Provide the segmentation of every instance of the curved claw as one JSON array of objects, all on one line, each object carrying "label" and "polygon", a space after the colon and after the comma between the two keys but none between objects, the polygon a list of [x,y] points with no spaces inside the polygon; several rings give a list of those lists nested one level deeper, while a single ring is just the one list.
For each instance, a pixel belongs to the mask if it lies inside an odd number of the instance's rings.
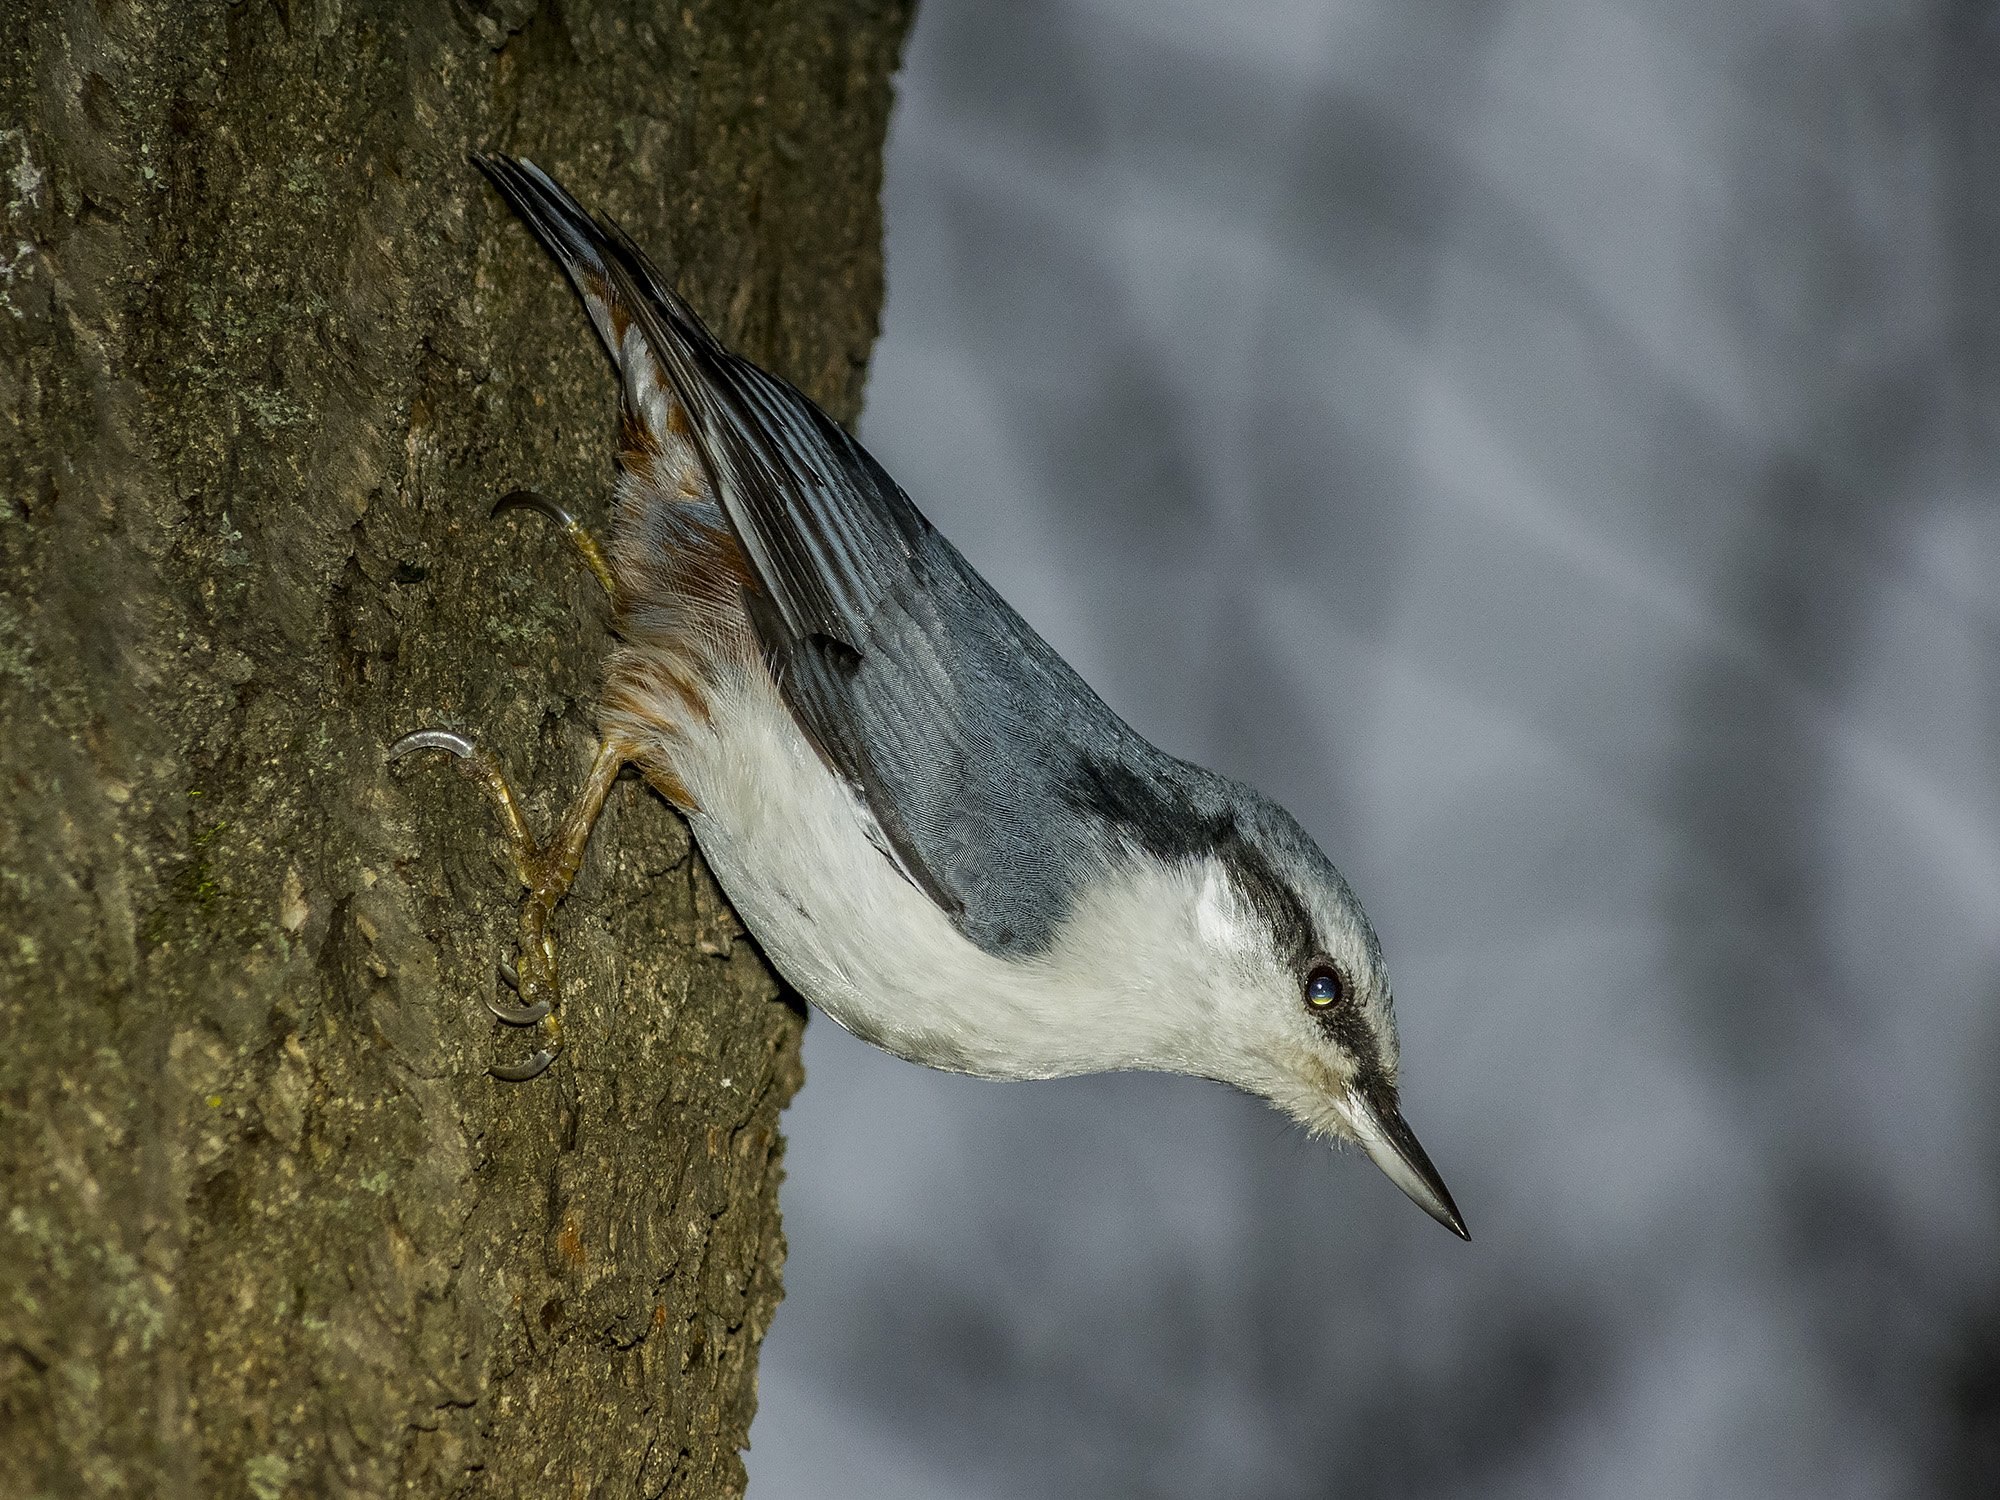
[{"label": "curved claw", "polygon": [[430,749],[444,750],[461,759],[469,759],[475,755],[476,747],[470,739],[453,731],[438,729],[425,729],[416,731],[399,738],[386,749],[385,758],[392,761],[419,750]]},{"label": "curved claw", "polygon": [[485,1002],[492,1015],[503,1024],[516,1027],[533,1026],[549,1015],[552,1009],[550,1002],[545,999],[528,1006],[504,1006],[492,1000]]},{"label": "curved claw", "polygon": [[[496,1019],[509,1026],[525,1027],[534,1025],[551,1013],[552,1003],[545,998],[525,1006],[505,1006],[491,999],[486,1001],[487,1007]],[[498,965],[500,977],[518,993],[520,984],[516,970],[503,960]]]},{"label": "curved claw", "polygon": [[581,529],[579,522],[570,512],[556,502],[533,490],[518,489],[508,493],[496,502],[489,513],[489,518],[495,518],[511,510],[523,509],[535,511],[549,518],[568,531],[573,532]]},{"label": "curved claw", "polygon": [[556,1053],[544,1047],[519,1063],[494,1065],[489,1068],[490,1075],[502,1081],[519,1083],[534,1079],[547,1070],[554,1060]]},{"label": "curved claw", "polygon": [[517,489],[503,496],[491,509],[490,516],[495,518],[511,510],[532,510],[555,522],[596,578],[606,594],[615,604],[619,596],[618,586],[608,559],[597,541],[569,510],[555,501],[533,490]]}]

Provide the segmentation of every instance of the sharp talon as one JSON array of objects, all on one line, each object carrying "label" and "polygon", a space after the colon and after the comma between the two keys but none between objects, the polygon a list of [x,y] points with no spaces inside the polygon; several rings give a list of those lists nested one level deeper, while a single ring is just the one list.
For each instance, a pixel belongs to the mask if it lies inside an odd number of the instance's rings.
[{"label": "sharp talon", "polygon": [[518,488],[503,496],[491,509],[490,516],[497,517],[506,512],[519,509],[531,510],[541,514],[557,523],[612,601],[616,602],[619,596],[617,583],[608,560],[598,542],[567,508],[537,492]]},{"label": "sharp talon", "polygon": [[535,491],[520,489],[508,493],[496,502],[489,514],[493,519],[508,511],[519,509],[533,510],[553,520],[567,531],[575,531],[581,529],[575,517],[559,504]]},{"label": "sharp talon", "polygon": [[402,737],[389,746],[384,755],[391,761],[419,750],[430,749],[444,750],[461,759],[470,759],[477,751],[471,739],[452,731],[439,729],[426,729],[413,732]]},{"label": "sharp talon", "polygon": [[[525,1027],[537,1024],[551,1012],[553,1004],[545,998],[530,1005],[522,1006],[505,1006],[491,999],[486,1002],[488,1010],[500,1021],[510,1026]],[[515,967],[501,959],[497,965],[500,978],[518,994],[520,990],[520,981]]]},{"label": "sharp talon", "polygon": [[544,999],[527,1006],[504,1006],[492,1000],[486,1002],[488,1010],[500,1021],[509,1026],[523,1027],[535,1025],[550,1013],[552,1006],[548,1000]]},{"label": "sharp talon", "polygon": [[541,1049],[520,1063],[495,1065],[489,1068],[490,1074],[497,1079],[508,1082],[524,1082],[534,1079],[548,1069],[555,1057],[555,1053],[547,1049]]}]

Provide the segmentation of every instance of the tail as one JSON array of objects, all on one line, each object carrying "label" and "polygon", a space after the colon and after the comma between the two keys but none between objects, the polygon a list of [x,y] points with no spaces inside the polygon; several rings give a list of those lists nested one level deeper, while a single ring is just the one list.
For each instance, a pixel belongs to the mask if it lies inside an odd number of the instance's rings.
[{"label": "tail", "polygon": [[[562,267],[580,297],[621,378],[627,422],[623,443],[629,457],[659,453],[691,435],[683,406],[689,376],[699,378],[702,365],[727,353],[699,317],[619,227],[590,215],[572,195],[531,162],[496,154],[473,154],[472,159]],[[663,355],[680,367],[670,373],[662,364]]]},{"label": "tail", "polygon": [[607,692],[611,710],[667,692],[693,704],[688,664],[704,661],[716,648],[749,638],[743,600],[751,573],[718,500],[714,463],[689,414],[703,405],[709,368],[730,357],[693,311],[619,228],[594,217],[535,164],[501,155],[475,154],[472,159],[566,272],[621,377],[620,467],[610,548],[621,635],[641,648],[648,670],[615,663]]},{"label": "tail", "polygon": [[569,194],[532,163],[501,155],[474,153],[471,158],[563,268],[582,300],[613,361],[618,361],[625,334],[632,322],[630,276],[616,274],[609,235]]},{"label": "tail", "polygon": [[821,635],[855,650],[882,598],[905,581],[910,559],[930,526],[863,447],[797,388],[727,350],[621,230],[592,216],[534,164],[501,156],[473,158],[567,271],[623,377],[628,419],[622,458],[628,473],[659,473],[660,461],[673,466],[684,497],[718,506],[718,527],[732,535],[745,565],[743,575],[771,607],[758,612],[758,634],[781,657],[797,642]]}]

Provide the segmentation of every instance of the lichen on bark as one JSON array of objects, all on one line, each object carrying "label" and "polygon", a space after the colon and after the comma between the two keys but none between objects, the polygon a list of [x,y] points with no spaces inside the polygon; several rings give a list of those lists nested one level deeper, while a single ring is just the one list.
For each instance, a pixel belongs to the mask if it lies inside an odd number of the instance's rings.
[{"label": "lichen on bark", "polygon": [[778,1111],[798,1084],[800,1018],[740,932],[670,809],[635,780],[620,782],[558,930],[566,948],[566,1054],[548,1078],[515,1089],[483,1071],[522,1045],[484,1018],[515,909],[487,810],[467,784],[434,768],[391,775],[381,747],[408,727],[446,723],[496,747],[546,824],[587,764],[606,616],[593,582],[535,520],[484,521],[497,494],[533,484],[601,518],[615,422],[610,374],[560,276],[465,162],[475,146],[530,154],[628,226],[728,338],[852,418],[879,303],[879,152],[906,9],[902,2],[559,6],[526,0],[212,5],[112,0],[42,8],[0,39],[0,1493],[27,1495],[729,1494],[741,1491],[757,1343],[779,1298]]}]

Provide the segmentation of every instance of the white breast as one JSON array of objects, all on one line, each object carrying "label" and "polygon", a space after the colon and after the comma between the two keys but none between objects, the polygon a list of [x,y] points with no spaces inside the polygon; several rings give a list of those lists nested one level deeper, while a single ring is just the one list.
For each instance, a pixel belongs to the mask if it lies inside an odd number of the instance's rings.
[{"label": "white breast", "polygon": [[[771,961],[802,995],[850,1031],[898,1055],[932,1066],[1003,1078],[1047,1077],[1124,1068],[1153,1068],[1221,1076],[1234,1071],[1214,1054],[1213,951],[1194,919],[1211,934],[1229,915],[1218,911],[1212,872],[1141,866],[1087,894],[1049,954],[1029,960],[996,958],[969,942],[873,841],[874,821],[854,794],[819,758],[761,670],[709,698],[706,723],[678,722],[663,749],[697,808],[690,825],[721,884]],[[1153,959],[1136,968],[1125,960],[1136,951]]]}]

